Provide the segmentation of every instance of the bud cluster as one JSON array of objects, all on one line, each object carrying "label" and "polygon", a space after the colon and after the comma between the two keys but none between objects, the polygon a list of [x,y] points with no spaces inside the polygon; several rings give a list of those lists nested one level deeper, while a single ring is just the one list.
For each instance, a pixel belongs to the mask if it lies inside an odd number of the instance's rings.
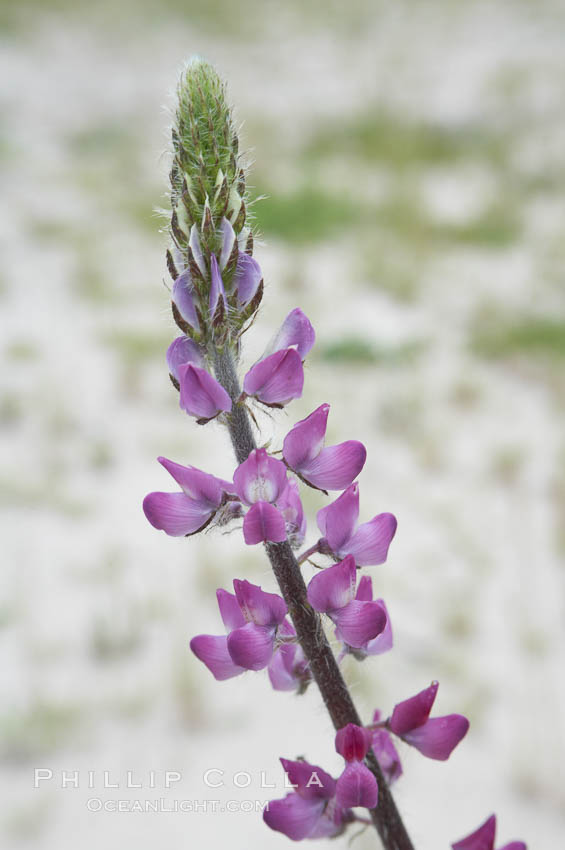
[{"label": "bud cluster", "polygon": [[246,322],[252,318],[261,301],[263,286],[259,267],[253,259],[253,236],[250,227],[246,226],[248,199],[245,168],[239,149],[239,140],[231,109],[227,103],[225,86],[211,66],[197,59],[191,61],[183,72],[178,88],[178,105],[172,130],[173,158],[170,174],[172,211],[170,229],[173,248],[167,252],[167,265],[173,281],[173,313],[176,323],[183,332],[207,351],[211,345],[222,347],[230,341],[236,341]]}]

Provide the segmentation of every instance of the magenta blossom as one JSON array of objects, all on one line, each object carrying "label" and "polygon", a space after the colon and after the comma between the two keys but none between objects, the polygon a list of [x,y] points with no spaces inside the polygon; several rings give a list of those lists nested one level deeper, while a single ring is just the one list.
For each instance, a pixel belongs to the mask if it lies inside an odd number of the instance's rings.
[{"label": "magenta blossom", "polygon": [[364,759],[371,745],[371,734],[368,730],[350,723],[337,732],[335,740],[336,751],[346,760],[346,767],[337,782],[336,793],[337,802],[345,808],[361,806],[371,809],[377,805],[378,797],[378,788],[376,778],[365,764]]},{"label": "magenta blossom", "polygon": [[191,640],[190,647],[194,653],[209,669],[217,680],[223,680],[238,675],[246,670],[260,670],[266,667],[272,659],[277,633],[287,613],[286,605],[280,596],[262,591],[260,587],[252,584],[245,580],[241,581],[236,579],[233,583],[235,595],[219,588],[217,592],[217,598],[223,622],[228,632],[228,636],[198,635]]},{"label": "magenta blossom", "polygon": [[279,639],[287,638],[275,651],[268,667],[268,674],[273,689],[281,691],[297,691],[302,694],[312,679],[308,662],[300,645],[296,640],[296,633],[294,628],[288,620],[284,620],[278,632]]},{"label": "magenta blossom", "polygon": [[363,468],[366,458],[366,450],[361,442],[350,440],[334,446],[324,447],[324,442],[330,405],[323,404],[307,417],[296,424],[286,436],[283,445],[283,456],[286,464],[307,483],[316,488],[323,490],[342,490],[352,483]]},{"label": "magenta blossom", "polygon": [[396,705],[391,716],[385,725],[388,729],[407,743],[419,750],[426,757],[438,760],[447,760],[456,746],[465,736],[469,727],[469,720],[462,715],[454,714],[430,719],[429,715],[437,694],[439,684],[435,680],[430,686],[412,697]]},{"label": "magenta blossom", "polygon": [[[451,845],[453,850],[494,850],[496,830],[496,817],[494,814],[489,817],[485,823],[474,832],[463,839]],[[525,842],[520,841],[513,841],[499,848],[499,850],[527,850]]]},{"label": "magenta blossom", "polygon": [[256,449],[251,452],[246,460],[237,469],[234,475],[235,490],[239,497],[250,509],[245,515],[243,530],[245,542],[250,545],[265,541],[280,542],[286,540],[286,524],[284,515],[274,504],[281,498],[286,509],[284,496],[287,485],[287,473],[283,463],[268,455],[265,449]]},{"label": "magenta blossom", "polygon": [[149,522],[156,528],[164,531],[171,536],[186,536],[202,530],[212,519],[225,502],[228,495],[235,492],[233,483],[225,481],[191,466],[183,466],[160,456],[158,460],[180,486],[183,491],[174,493],[152,492],[146,496],[143,502],[143,510]]},{"label": "magenta blossom", "polygon": [[349,554],[353,555],[357,566],[377,565],[386,562],[389,547],[397,528],[396,518],[391,513],[381,513],[368,522],[357,526],[359,514],[359,485],[355,483],[347,488],[334,502],[318,511],[317,516],[318,527],[324,536],[324,541],[336,557],[343,558]]},{"label": "magenta blossom", "polygon": [[170,374],[178,385],[179,381],[179,375],[178,371],[179,367],[187,363],[192,363],[200,368],[204,367],[204,359],[200,348],[194,341],[183,335],[173,340],[166,353],[166,359]]},{"label": "magenta blossom", "polygon": [[333,837],[341,833],[347,823],[353,820],[353,814],[336,802],[336,781],[319,767],[303,761],[292,761],[281,758],[282,765],[291,783],[295,786],[295,790],[282,799],[271,801],[263,813],[263,819],[270,828],[283,834],[295,841],[326,837]]},{"label": "magenta blossom", "polygon": [[[376,599],[374,603],[380,605],[386,614],[386,623],[384,629],[377,635],[373,638],[368,640],[360,647],[356,647],[353,653],[357,660],[363,660],[366,656],[379,655],[391,650],[393,645],[393,638],[391,622],[385,603],[383,599]],[[355,599],[359,601],[369,602],[373,602],[372,580],[369,576],[363,576],[360,580],[357,589]],[[348,651],[352,648],[345,644],[345,649]]]},{"label": "magenta blossom", "polygon": [[216,417],[222,412],[230,412],[232,408],[231,398],[221,384],[212,377],[206,369],[189,362],[178,366],[177,370],[180,387],[180,407],[190,415],[195,417],[199,423],[205,423]]},{"label": "magenta blossom", "polygon": [[267,406],[274,407],[281,407],[302,395],[304,380],[303,366],[299,356],[295,349],[289,348],[277,352],[261,360],[252,367],[245,376],[243,384],[244,394],[255,398]]},{"label": "magenta blossom", "polygon": [[315,338],[314,329],[301,309],[297,308],[288,314],[279,330],[258,362],[254,364],[245,376],[243,384],[244,395],[253,397],[267,406],[278,407],[283,406],[293,399],[301,397],[304,383],[303,359],[313,346]]},{"label": "magenta blossom", "polygon": [[[402,767],[399,755],[390,735],[386,729],[380,727],[372,730],[372,749],[386,780],[389,785],[393,784],[403,773]],[[376,710],[373,716],[373,724],[379,724],[381,716],[380,712]]]},{"label": "magenta blossom", "polygon": [[380,603],[355,599],[356,569],[354,558],[349,554],[344,560],[316,574],[310,581],[307,592],[309,602],[316,611],[328,614],[336,626],[336,636],[350,647],[361,648],[384,631],[387,621],[386,611]]}]

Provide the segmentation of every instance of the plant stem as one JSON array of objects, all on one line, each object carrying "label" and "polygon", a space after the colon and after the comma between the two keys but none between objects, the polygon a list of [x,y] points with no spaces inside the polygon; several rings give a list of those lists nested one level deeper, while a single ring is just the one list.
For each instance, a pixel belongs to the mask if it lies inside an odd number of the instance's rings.
[{"label": "plant stem", "polygon": [[[301,645],[336,731],[349,723],[362,726],[360,718],[323,629],[320,617],[308,603],[306,586],[298,563],[289,543],[285,541],[281,543],[266,542],[265,548]],[[238,462],[242,463],[253,449],[257,448],[247,412],[242,404],[236,404],[241,392],[233,356],[227,345],[221,352],[217,351],[215,357],[216,377],[231,397],[233,404],[232,412],[228,417],[229,432]],[[372,821],[380,837],[385,850],[414,850],[413,846],[375,756],[371,749],[365,759],[377,780],[379,791],[378,804],[370,813]]]}]

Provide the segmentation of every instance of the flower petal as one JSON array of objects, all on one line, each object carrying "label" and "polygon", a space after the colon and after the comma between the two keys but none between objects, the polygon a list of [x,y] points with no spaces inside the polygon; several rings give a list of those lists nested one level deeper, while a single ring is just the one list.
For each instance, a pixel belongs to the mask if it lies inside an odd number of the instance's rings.
[{"label": "flower petal", "polygon": [[245,672],[244,668],[236,665],[232,660],[227,648],[227,636],[198,635],[190,641],[190,648],[197,658],[203,662],[218,681],[222,681],[233,677]]},{"label": "flower petal", "polygon": [[183,320],[198,332],[200,329],[200,325],[195,307],[195,298],[194,289],[191,280],[190,273],[187,269],[176,279],[173,285],[172,296],[172,300]]},{"label": "flower petal", "polygon": [[445,716],[428,719],[424,724],[401,735],[404,741],[417,749],[425,756],[432,759],[444,761],[448,759],[454,749],[465,736],[469,728],[469,722],[467,718],[458,714]]},{"label": "flower petal", "polygon": [[223,589],[217,589],[216,595],[223,623],[227,630],[231,631],[244,625],[246,621],[240,607],[235,595]]},{"label": "flower petal", "polygon": [[306,530],[306,519],[299,493],[299,489],[295,479],[287,480],[287,484],[281,496],[277,499],[276,506],[282,514],[285,520],[287,534],[293,547],[300,546],[305,538]]},{"label": "flower petal", "polygon": [[385,729],[378,729],[373,731],[372,745],[373,751],[386,780],[389,785],[395,781],[402,775],[403,771],[398,753],[390,735]]},{"label": "flower petal", "polygon": [[274,654],[268,668],[269,679],[274,690],[283,691],[292,691],[297,689],[298,685],[298,681],[294,673],[294,658],[297,650],[297,646],[293,644],[283,644]]},{"label": "flower petal", "polygon": [[234,493],[233,483],[219,479],[192,466],[185,466],[169,460],[163,457],[157,459],[189,497],[215,508],[219,506],[223,498],[223,493]]},{"label": "flower petal", "polygon": [[395,534],[397,526],[396,518],[391,513],[382,513],[366,523],[360,525],[353,535],[340,549],[341,554],[349,553],[353,555],[358,566],[378,565],[385,562],[390,544]]},{"label": "flower petal", "polygon": [[293,399],[301,397],[303,388],[304,378],[303,366],[300,357],[293,348],[278,351],[255,364],[245,375],[243,386],[244,391],[248,396],[252,396],[268,405],[284,405]]},{"label": "flower petal", "polygon": [[209,298],[209,308],[210,316],[213,318],[216,312],[220,298],[223,299],[224,307],[228,306],[223,281],[219,269],[217,260],[215,255],[211,254],[210,260],[211,274],[211,282]]},{"label": "flower petal", "polygon": [[224,269],[231,255],[236,237],[230,221],[226,218],[224,216],[220,224],[220,230],[222,234],[222,245],[220,257],[220,270]]},{"label": "flower petal", "polygon": [[260,587],[245,580],[234,579],[233,584],[237,601],[244,618],[246,622],[252,622],[259,626],[276,626],[281,625],[288,612],[286,604],[280,595],[263,591]]},{"label": "flower petal", "polygon": [[371,745],[371,733],[362,727],[350,723],[337,731],[335,738],[335,749],[347,762],[354,761],[362,761],[365,757]]},{"label": "flower petal", "polygon": [[387,618],[386,612],[378,602],[368,602],[353,600],[340,610],[333,613],[332,618],[337,627],[336,636],[354,649],[364,647],[369,641],[375,638],[383,632],[386,626]]},{"label": "flower petal", "polygon": [[355,595],[355,599],[362,601],[372,601],[373,599],[372,580],[370,576],[363,576],[359,581]]},{"label": "flower petal", "polygon": [[284,770],[291,784],[296,787],[296,793],[305,799],[320,799],[325,800],[330,799],[335,795],[336,782],[332,777],[318,766],[312,765],[305,761],[294,761],[282,758],[280,760]]},{"label": "flower petal", "polygon": [[178,367],[186,363],[191,362],[198,366],[204,366],[204,361],[199,347],[195,342],[184,335],[175,338],[166,351],[166,360],[170,374],[178,381]]},{"label": "flower petal", "polygon": [[334,502],[318,511],[317,516],[318,527],[327,540],[334,553],[339,554],[352,536],[359,516],[359,485],[356,483],[349,486]]},{"label": "flower petal", "polygon": [[286,436],[283,445],[283,456],[290,468],[299,471],[306,464],[314,459],[319,453],[323,447],[330,407],[328,404],[322,404],[306,418],[296,423]]},{"label": "flower petal", "polygon": [[345,808],[360,806],[373,809],[377,804],[378,798],[378,788],[376,778],[364,763],[355,761],[348,764],[342,774],[337,781],[336,796],[337,802]]},{"label": "flower petal", "polygon": [[190,231],[189,244],[195,261],[203,277],[206,278],[207,274],[206,265],[200,243],[199,235],[197,225],[193,224]]},{"label": "flower petal", "polygon": [[241,307],[247,305],[254,297],[259,287],[262,277],[262,271],[257,261],[246,253],[240,252],[238,257],[234,279],[237,292],[238,303]]},{"label": "flower petal", "polygon": [[248,457],[237,469],[234,475],[234,483],[237,494],[248,506],[260,501],[275,503],[287,487],[287,475],[285,466],[282,462],[268,455],[265,449],[256,449],[251,452]]},{"label": "flower petal", "polygon": [[263,818],[265,822],[271,829],[281,832],[291,839],[297,841],[307,838],[315,827],[322,814],[324,806],[324,801],[306,800],[296,793],[290,793],[284,799],[269,801],[269,807],[263,811]]},{"label": "flower petal", "polygon": [[345,809],[338,805],[334,796],[327,804],[321,816],[316,825],[309,835],[310,839],[330,837],[334,837],[342,831],[344,824],[350,822],[350,811]]},{"label": "flower petal", "polygon": [[463,839],[451,845],[453,850],[494,850],[494,845],[496,829],[496,817],[493,813],[487,820],[487,821],[474,832]]},{"label": "flower petal", "polygon": [[175,493],[153,492],[146,496],[143,502],[143,510],[147,519],[153,527],[171,536],[183,536],[192,534],[204,527],[214,513],[214,509],[190,498],[181,492]]},{"label": "flower petal", "polygon": [[269,663],[272,657],[275,632],[275,627],[259,626],[251,622],[232,631],[227,638],[227,648],[234,664],[244,668],[257,671],[265,668]]},{"label": "flower petal", "polygon": [[316,611],[327,613],[338,611],[346,607],[354,598],[356,578],[356,569],[354,559],[349,555],[341,562],[319,572],[309,582],[307,593],[308,601]]},{"label": "flower petal", "polygon": [[286,523],[280,511],[268,502],[261,501],[256,503],[249,509],[244,518],[243,525],[244,540],[247,545],[254,545],[261,542],[282,542],[286,540]]},{"label": "flower petal", "polygon": [[502,847],[498,850],[527,850],[527,847],[525,843],[521,841],[513,841]]},{"label": "flower petal", "polygon": [[433,681],[429,687],[423,690],[414,696],[403,701],[395,705],[394,709],[389,722],[389,728],[394,733],[401,736],[424,724],[428,718],[432,707],[436,697],[439,684],[437,681]]},{"label": "flower petal", "polygon": [[366,450],[363,444],[353,439],[334,446],[323,448],[315,458],[297,469],[301,476],[316,487],[326,490],[341,490],[349,486],[363,468],[366,458]]},{"label": "flower petal", "polygon": [[230,412],[232,407],[231,399],[225,390],[206,370],[189,363],[179,367],[180,399],[180,405],[187,413],[200,419],[212,419],[223,411]]},{"label": "flower petal", "polygon": [[264,356],[291,347],[295,348],[299,355],[302,361],[314,345],[315,339],[315,331],[308,318],[299,308],[295,308],[287,315],[279,329],[267,347]]},{"label": "flower petal", "polygon": [[390,617],[383,599],[377,600],[383,609],[387,618],[383,631],[367,643],[363,648],[368,655],[374,656],[382,654],[392,649],[393,643],[393,635]]}]

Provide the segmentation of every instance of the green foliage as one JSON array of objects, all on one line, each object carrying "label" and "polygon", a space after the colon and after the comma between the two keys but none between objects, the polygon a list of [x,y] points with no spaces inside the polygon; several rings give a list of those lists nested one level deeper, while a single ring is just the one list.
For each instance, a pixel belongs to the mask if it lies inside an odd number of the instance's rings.
[{"label": "green foliage", "polygon": [[274,193],[272,197],[267,196],[254,206],[255,220],[257,225],[266,235],[273,236],[295,243],[306,243],[321,240],[329,237],[341,229],[348,229],[358,224],[362,214],[362,208],[356,205],[339,195],[326,192],[320,189],[305,186],[292,193],[286,194]]},{"label": "green foliage", "polygon": [[376,346],[370,341],[358,336],[347,336],[319,348],[318,357],[328,362],[339,363],[398,365],[412,360],[422,352],[423,342],[416,341],[396,346]]},{"label": "green foliage", "polygon": [[324,155],[338,153],[357,157],[369,162],[381,162],[398,169],[421,164],[433,165],[450,163],[465,159],[482,159],[500,165],[506,160],[506,146],[504,138],[479,126],[449,126],[399,115],[381,107],[351,118],[323,126],[315,132],[306,148],[306,155],[313,160]]},{"label": "green foliage", "polygon": [[479,355],[490,358],[503,358],[515,355],[534,357],[565,358],[565,321],[544,317],[532,318],[519,318],[512,320],[505,318],[498,321],[488,320],[483,324],[480,320],[476,323],[471,342],[473,350]]}]

